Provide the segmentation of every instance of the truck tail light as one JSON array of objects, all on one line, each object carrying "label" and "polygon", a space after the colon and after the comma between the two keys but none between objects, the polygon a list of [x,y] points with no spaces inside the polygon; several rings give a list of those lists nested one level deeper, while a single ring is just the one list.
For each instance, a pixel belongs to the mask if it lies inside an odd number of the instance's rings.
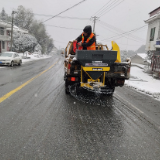
[{"label": "truck tail light", "polygon": [[76,78],[75,77],[71,77],[71,81],[76,81]]}]

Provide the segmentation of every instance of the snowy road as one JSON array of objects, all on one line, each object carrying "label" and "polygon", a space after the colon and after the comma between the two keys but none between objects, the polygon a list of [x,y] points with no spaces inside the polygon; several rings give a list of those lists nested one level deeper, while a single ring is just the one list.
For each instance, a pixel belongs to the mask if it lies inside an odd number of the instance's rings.
[{"label": "snowy road", "polygon": [[[97,104],[95,105],[80,101],[69,95],[66,95],[64,91],[63,70],[63,58],[61,57],[55,56],[49,59],[41,60],[25,64],[20,67],[9,68],[4,68],[0,70],[1,79],[0,80],[0,159],[4,160],[8,159],[13,160],[17,160],[21,159],[26,160],[34,159],[59,160],[117,160],[136,160],[149,160],[151,159],[160,160],[160,134],[159,132],[160,116],[159,102],[148,96],[144,95],[126,87],[122,88],[117,88],[113,97],[101,97],[106,104],[102,106]],[[89,101],[95,100],[95,95],[89,95]]]}]

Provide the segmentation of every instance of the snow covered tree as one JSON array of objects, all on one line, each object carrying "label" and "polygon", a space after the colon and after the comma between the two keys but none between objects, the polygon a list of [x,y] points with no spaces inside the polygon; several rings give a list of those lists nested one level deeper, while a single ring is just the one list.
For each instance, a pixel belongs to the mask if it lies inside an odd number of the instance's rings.
[{"label": "snow covered tree", "polygon": [[37,44],[38,44],[36,38],[29,34],[25,34],[17,32],[14,32],[13,35],[13,47],[14,51],[19,52],[26,52],[24,51],[34,52],[34,49]]},{"label": "snow covered tree", "polygon": [[50,53],[52,50],[54,46],[53,41],[52,37],[51,39],[50,37],[47,42],[47,53]]},{"label": "snow covered tree", "polygon": [[[53,46],[54,48],[53,39],[47,34],[46,27],[42,22],[35,20],[32,10],[28,9],[27,9],[21,5],[16,9],[13,10],[17,12],[15,15],[14,20],[14,25],[20,27],[18,28],[27,29],[28,31],[30,36],[33,35],[27,39],[32,39],[33,36],[37,40],[36,44],[34,40],[33,41],[33,48],[31,46],[31,41],[29,41],[28,48],[29,50],[33,50],[34,47],[38,44],[41,46],[42,53],[48,53],[52,50]],[[27,45],[21,42],[19,42],[23,39],[27,40],[26,35],[21,34],[20,36],[18,33],[14,33],[14,37],[15,43],[13,43],[15,50],[19,50],[24,51],[27,49]],[[4,9],[2,9],[2,11],[0,14],[0,18],[4,19],[6,14],[6,20],[9,22],[10,22],[12,18],[10,18],[12,17],[7,15]]]},{"label": "snow covered tree", "polygon": [[45,25],[39,21],[37,21],[35,20],[32,24],[30,28],[30,33],[36,37],[38,43],[41,45],[42,49],[42,53],[49,52],[51,49],[53,45],[54,47],[53,43],[53,39],[51,39],[48,35],[46,31]]},{"label": "snow covered tree", "polygon": [[15,17],[15,25],[17,25],[19,27],[27,29],[31,35],[32,35],[37,39],[37,43],[38,45],[39,43],[42,48],[42,53],[49,52],[51,51],[54,45],[53,46],[53,41],[47,33],[45,25],[41,22],[34,19],[34,15],[32,11],[32,10],[27,9],[22,6],[18,6],[17,13]]},{"label": "snow covered tree", "polygon": [[40,44],[37,44],[34,48],[34,52],[36,52],[41,53],[42,47],[41,48]]},{"label": "snow covered tree", "polygon": [[3,21],[8,21],[9,17],[7,13],[6,15],[5,9],[3,7],[2,10],[0,13],[0,19]]},{"label": "snow covered tree", "polygon": [[17,11],[16,9],[17,14],[15,14],[14,23],[16,26],[29,30],[30,27],[34,19],[34,15],[32,11],[32,10],[24,8],[23,6],[18,6]]}]

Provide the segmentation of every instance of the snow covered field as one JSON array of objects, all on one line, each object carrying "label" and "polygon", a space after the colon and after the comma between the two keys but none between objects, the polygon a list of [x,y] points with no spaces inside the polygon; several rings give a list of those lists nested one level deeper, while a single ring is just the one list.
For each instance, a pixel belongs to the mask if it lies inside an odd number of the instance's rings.
[{"label": "snow covered field", "polygon": [[132,88],[136,89],[136,90],[145,94],[147,94],[154,97],[156,99],[160,100],[160,80],[158,79],[153,78],[152,75],[146,74],[148,73],[143,72],[143,69],[139,67],[135,66],[132,66],[131,69],[131,75],[129,80],[126,80],[125,85]]}]

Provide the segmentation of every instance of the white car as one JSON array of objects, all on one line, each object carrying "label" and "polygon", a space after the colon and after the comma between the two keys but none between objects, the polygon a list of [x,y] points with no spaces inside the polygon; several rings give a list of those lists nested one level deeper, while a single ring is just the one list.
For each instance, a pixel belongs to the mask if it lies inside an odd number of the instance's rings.
[{"label": "white car", "polygon": [[19,54],[15,52],[3,52],[5,53],[1,53],[0,56],[0,65],[7,65],[13,67],[15,64],[20,66],[22,64],[22,60],[21,56],[17,55]]}]

